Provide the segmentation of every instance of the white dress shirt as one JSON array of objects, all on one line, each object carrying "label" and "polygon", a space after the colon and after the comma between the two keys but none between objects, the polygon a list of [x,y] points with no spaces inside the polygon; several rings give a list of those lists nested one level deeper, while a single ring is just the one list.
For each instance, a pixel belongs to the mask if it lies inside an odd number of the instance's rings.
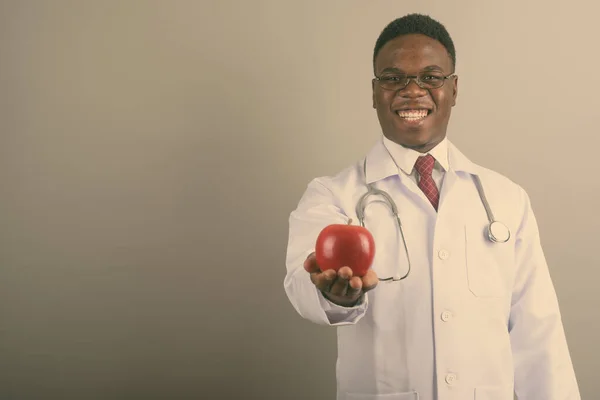
[{"label": "white dress shirt", "polygon": [[421,153],[417,151],[400,145],[383,136],[383,141],[385,147],[400,170],[407,176],[417,184],[420,178],[418,173],[414,167],[418,157],[430,154],[436,159],[432,173],[432,177],[437,187],[439,192],[441,192],[445,172],[449,170],[448,151],[448,141],[446,137],[437,145],[427,153]]}]

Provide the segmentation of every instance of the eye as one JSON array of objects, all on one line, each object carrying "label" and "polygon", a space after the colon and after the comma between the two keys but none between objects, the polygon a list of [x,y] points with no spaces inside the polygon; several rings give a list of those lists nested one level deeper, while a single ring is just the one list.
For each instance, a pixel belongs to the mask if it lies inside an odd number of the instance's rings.
[{"label": "eye", "polygon": [[387,75],[389,76],[384,76],[380,78],[382,81],[387,82],[402,82],[405,78],[404,76],[394,75]]},{"label": "eye", "polygon": [[437,82],[443,79],[443,77],[439,75],[431,74],[426,74],[421,76],[421,81],[428,82]]}]

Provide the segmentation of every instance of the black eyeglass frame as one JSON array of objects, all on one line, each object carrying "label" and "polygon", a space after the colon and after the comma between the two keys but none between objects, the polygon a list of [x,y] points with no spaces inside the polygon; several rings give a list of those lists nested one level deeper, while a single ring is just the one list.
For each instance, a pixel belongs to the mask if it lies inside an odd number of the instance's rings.
[{"label": "black eyeglass frame", "polygon": [[384,86],[389,82],[384,79],[387,77],[381,77],[375,76],[372,81],[377,81],[381,88],[385,90],[389,90],[394,91],[401,90],[405,88],[409,85],[412,80],[422,89],[436,89],[440,88],[444,85],[446,80],[458,76],[454,73],[448,74],[450,75],[441,76],[440,84],[436,86],[432,86],[421,80],[421,76],[429,74],[428,72],[424,72],[417,75],[411,75],[399,74],[392,76],[395,77],[401,76],[401,77],[407,80],[403,85],[398,84],[393,88]]}]

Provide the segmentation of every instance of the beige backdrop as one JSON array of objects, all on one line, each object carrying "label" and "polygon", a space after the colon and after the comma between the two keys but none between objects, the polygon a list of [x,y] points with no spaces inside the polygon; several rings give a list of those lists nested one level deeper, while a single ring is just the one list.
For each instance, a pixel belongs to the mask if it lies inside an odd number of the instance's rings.
[{"label": "beige backdrop", "polygon": [[374,42],[384,25],[407,12],[426,12],[445,23],[457,44],[459,95],[448,136],[472,159],[511,177],[530,192],[563,313],[566,331],[584,400],[598,398],[600,278],[598,148],[599,71],[597,5],[593,0],[549,1],[334,1],[0,0],[0,399],[334,399],[335,331],[303,321],[293,310],[283,291],[288,217],[312,177],[336,172],[361,156],[380,135],[371,100],[371,59]]}]

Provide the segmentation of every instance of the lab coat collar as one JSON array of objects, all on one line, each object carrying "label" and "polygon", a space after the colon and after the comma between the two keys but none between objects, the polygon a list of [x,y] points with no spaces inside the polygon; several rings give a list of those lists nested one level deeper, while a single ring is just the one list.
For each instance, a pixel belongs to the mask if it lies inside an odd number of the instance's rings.
[{"label": "lab coat collar", "polygon": [[[408,167],[409,162],[413,164],[416,159],[405,162],[400,161],[399,166],[396,165],[386,147],[382,136],[367,154],[366,161],[366,182],[369,184],[388,177],[399,174],[402,167],[406,173],[412,172],[412,167]],[[466,157],[451,141],[446,138],[447,144],[447,165],[443,165],[444,161],[441,161],[442,165],[447,171],[462,172],[477,175],[479,174],[479,167]]]}]

